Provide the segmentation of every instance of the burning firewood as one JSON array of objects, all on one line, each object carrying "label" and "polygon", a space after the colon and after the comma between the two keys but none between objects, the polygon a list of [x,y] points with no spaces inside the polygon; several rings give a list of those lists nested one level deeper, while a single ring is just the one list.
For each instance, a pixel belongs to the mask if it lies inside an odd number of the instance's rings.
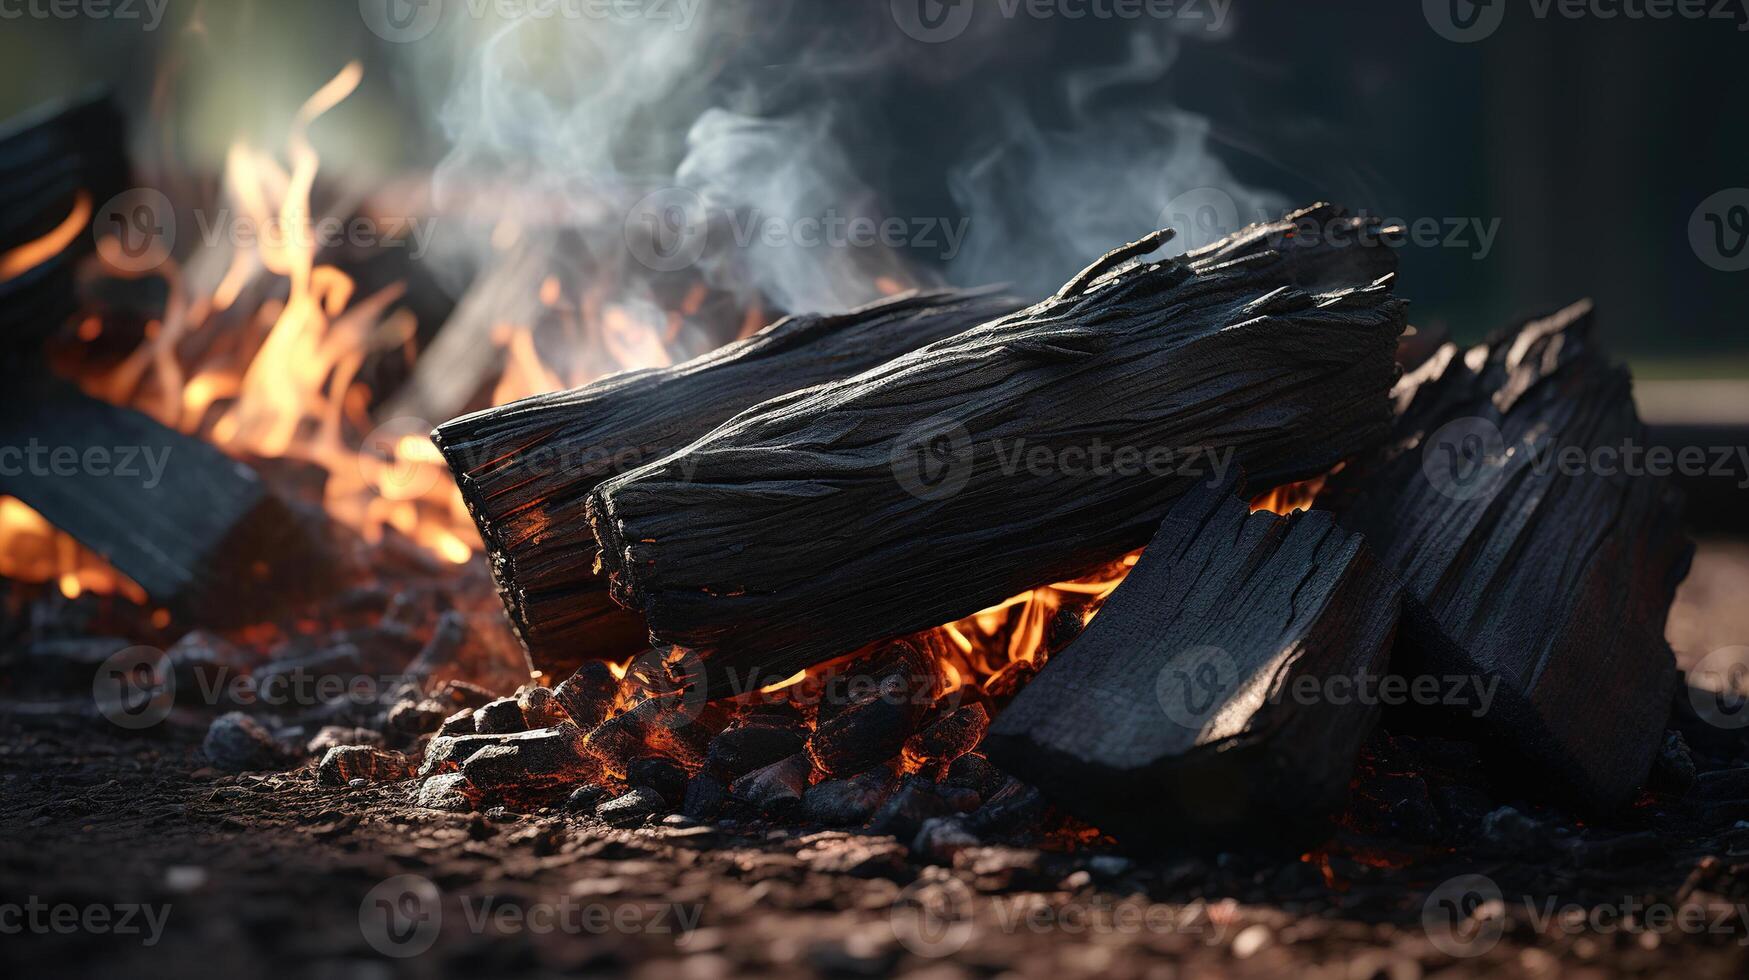
[{"label": "burning firewood", "polygon": [[1359,695],[1382,674],[1398,618],[1401,588],[1356,535],[1342,530],[1328,512],[1299,512],[1287,517],[1249,510],[1230,485],[1198,488],[1177,501],[1131,573],[1080,637],[1052,660],[995,721],[984,744],[992,762],[1039,788],[1067,810],[1128,842],[1151,842],[1176,836],[1217,838],[1311,826],[1343,804],[1357,752],[1378,713],[1378,701]]},{"label": "burning firewood", "polygon": [[1403,575],[1411,599],[1406,617],[1403,672],[1470,679],[1460,690],[1491,693],[1491,703],[1457,704],[1459,718],[1479,717],[1505,768],[1562,788],[1581,802],[1604,808],[1625,803],[1646,778],[1665,728],[1675,667],[1663,630],[1675,589],[1687,572],[1691,546],[1680,531],[1678,496],[1657,478],[1626,475],[1621,454],[1649,444],[1635,411],[1626,370],[1611,365],[1592,338],[1592,305],[1584,301],[1462,354],[1449,343],[1399,386],[1400,417],[1387,449],[1335,476],[1317,504],[1334,509]]},{"label": "burning firewood", "polygon": [[9,122],[0,133],[0,363],[19,357],[34,361],[43,341],[75,311],[74,263],[93,249],[92,221],[99,209],[128,186],[129,163],[126,154],[126,126],[111,99],[100,95],[63,105],[46,107],[26,117]]},{"label": "burning firewood", "polygon": [[1315,475],[1382,440],[1389,426],[1395,343],[1404,326],[1404,305],[1391,296],[1388,250],[1363,244],[1371,224],[1318,208],[1315,221],[1352,221],[1347,246],[1292,235],[1295,220],[1252,230],[1183,260],[1142,261],[1170,235],[1161,233],[1107,255],[1043,303],[933,344],[847,380],[772,400],[745,412],[673,456],[607,481],[590,498],[590,517],[615,600],[645,613],[653,637],[702,655],[715,693],[753,688],[876,640],[950,622],[1043,583],[1074,578],[1145,543],[1173,498],[1226,465],[1244,465],[1260,490]]},{"label": "burning firewood", "polygon": [[595,545],[584,516],[585,499],[601,480],[668,455],[745,409],[768,398],[847,376],[1017,308],[1019,302],[988,293],[923,292],[896,298],[838,316],[795,316],[779,321],[753,337],[675,367],[623,373],[581,388],[539,396],[456,419],[439,427],[433,437],[449,463],[490,554],[493,571],[512,624],[537,668],[565,677],[586,658],[628,655],[647,646],[642,621],[611,603],[604,582],[593,573]]},{"label": "burning firewood", "polygon": [[0,493],[21,499],[53,524],[102,556],[141,587],[153,602],[206,627],[242,624],[266,618],[296,598],[317,594],[333,576],[323,521],[303,519],[268,488],[253,470],[203,441],[168,428],[140,413],[91,398],[65,382],[40,379],[17,385],[0,407],[0,446],[43,448],[38,458],[0,469]]}]

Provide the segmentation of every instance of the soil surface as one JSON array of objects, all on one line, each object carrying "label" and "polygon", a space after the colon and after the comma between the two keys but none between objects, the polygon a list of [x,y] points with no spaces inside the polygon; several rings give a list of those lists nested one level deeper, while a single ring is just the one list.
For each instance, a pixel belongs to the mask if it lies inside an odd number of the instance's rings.
[{"label": "soil surface", "polygon": [[[627,830],[564,811],[448,813],[414,807],[410,782],[337,789],[318,786],[313,771],[232,775],[210,769],[198,746],[211,715],[181,711],[142,735],[113,727],[79,699],[0,705],[0,955],[9,976],[495,976],[514,973],[709,978],[721,976],[1197,976],[1743,975],[1749,951],[1749,798],[1749,736],[1695,716],[1685,690],[1673,714],[1701,776],[1699,783],[1656,786],[1620,818],[1590,826],[1528,803],[1487,804],[1481,821],[1437,835],[1416,832],[1415,791],[1358,803],[1328,844],[1307,854],[1184,854],[1131,857],[1100,849],[1063,853],[1013,846],[971,846],[943,864],[918,859],[895,839],[760,825],[693,825],[678,817]],[[1749,641],[1749,546],[1707,544],[1674,612],[1670,633],[1687,668],[1716,648]],[[1381,737],[1367,749],[1373,787],[1406,758],[1421,767],[1435,747]]]}]

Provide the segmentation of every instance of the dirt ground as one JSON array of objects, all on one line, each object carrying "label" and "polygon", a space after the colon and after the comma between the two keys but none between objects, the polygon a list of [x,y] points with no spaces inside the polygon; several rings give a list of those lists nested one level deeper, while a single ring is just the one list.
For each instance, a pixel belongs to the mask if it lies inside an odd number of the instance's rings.
[{"label": "dirt ground", "polygon": [[[145,736],[121,731],[73,700],[0,707],[0,959],[10,976],[494,976],[513,973],[708,978],[737,975],[885,976],[1317,976],[1346,977],[1629,975],[1741,976],[1749,959],[1749,804],[1749,777],[1749,739],[1737,732],[1682,725],[1711,792],[1655,791],[1609,826],[1588,826],[1527,804],[1489,819],[1456,846],[1340,831],[1328,846],[1304,855],[1054,853],[1016,846],[970,847],[944,866],[916,860],[894,839],[748,825],[692,825],[680,818],[627,830],[565,812],[455,814],[413,807],[409,783],[334,789],[316,786],[313,772],[229,775],[207,768],[198,746],[209,716],[180,712]],[[1669,630],[1685,666],[1749,636],[1749,545],[1706,545]]]}]

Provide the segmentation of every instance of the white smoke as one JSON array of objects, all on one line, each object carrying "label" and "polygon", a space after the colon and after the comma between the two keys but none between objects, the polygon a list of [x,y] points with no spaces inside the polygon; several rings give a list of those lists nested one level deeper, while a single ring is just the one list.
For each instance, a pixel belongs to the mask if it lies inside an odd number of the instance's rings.
[{"label": "white smoke", "polygon": [[[438,114],[451,148],[436,173],[437,196],[451,207],[512,219],[529,235],[577,243],[634,298],[653,273],[626,255],[627,211],[666,186],[695,196],[710,224],[694,264],[714,286],[763,295],[777,309],[838,311],[878,296],[877,279],[909,285],[944,279],[964,286],[1006,281],[1022,292],[1045,294],[1094,257],[1160,226],[1168,204],[1190,192],[1215,194],[1247,218],[1282,207],[1276,195],[1243,186],[1211,149],[1208,121],[1167,104],[1120,111],[1102,102],[1110,90],[1156,82],[1169,72],[1180,40],[1169,26],[1138,27],[1126,57],[1099,69],[1062,73],[1060,93],[1069,114],[1047,126],[1019,97],[1003,100],[1001,138],[966,159],[931,160],[932,173],[908,175],[949,187],[959,215],[892,215],[879,180],[842,138],[850,120],[868,142],[868,121],[882,117],[856,101],[883,97],[882,79],[925,62],[966,64],[990,57],[1010,23],[923,52],[890,29],[875,43],[846,46],[843,39],[785,38],[791,56],[773,70],[729,72],[739,50],[790,30],[782,18],[738,0],[705,3],[687,30],[658,19],[520,19],[462,32],[447,70],[455,80]],[[856,222],[905,230],[906,240],[844,241],[846,227]],[[450,260],[487,267],[493,250],[477,240],[451,241]],[[963,111],[944,104],[916,106],[919,115]],[[917,248],[930,223],[943,247]],[[903,142],[905,132],[872,135]],[[974,55],[955,43],[989,48]]]}]

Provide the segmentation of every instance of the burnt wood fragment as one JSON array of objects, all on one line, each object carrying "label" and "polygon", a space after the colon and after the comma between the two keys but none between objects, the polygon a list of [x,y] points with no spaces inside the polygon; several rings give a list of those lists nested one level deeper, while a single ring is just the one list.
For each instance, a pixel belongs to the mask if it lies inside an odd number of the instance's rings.
[{"label": "burnt wood fragment", "polygon": [[1328,512],[1252,513],[1230,485],[1196,490],[1178,500],[1128,576],[1079,638],[1049,663],[993,723],[983,749],[999,767],[1042,790],[1057,805],[1131,845],[1147,846],[1179,838],[1287,842],[1342,806],[1359,748],[1379,713],[1377,700],[1356,696],[1382,673],[1398,619],[1401,588],[1356,535],[1340,528]]},{"label": "burnt wood fragment", "polygon": [[89,397],[64,381],[42,377],[15,384],[0,402],[0,446],[18,450],[20,459],[0,468],[0,493],[22,500],[55,526],[95,551],[141,587],[152,601],[199,625],[221,628],[264,620],[297,599],[318,594],[336,579],[324,522],[287,507],[252,469],[202,440],[177,432],[138,412]]},{"label": "burnt wood fragment", "polygon": [[1464,353],[1448,344],[1398,386],[1399,415],[1386,448],[1333,476],[1316,505],[1334,510],[1401,574],[1408,594],[1400,672],[1470,680],[1463,689],[1492,691],[1490,702],[1461,703],[1452,717],[1484,735],[1500,769],[1580,804],[1606,810],[1627,803],[1647,778],[1664,733],[1677,672],[1663,633],[1669,608],[1693,549],[1680,530],[1680,496],[1662,478],[1634,474],[1629,454],[1650,444],[1635,410],[1627,371],[1610,363],[1593,337],[1593,309],[1588,300],[1524,324]]},{"label": "burnt wood fragment", "polygon": [[[1389,430],[1395,347],[1405,319],[1388,274],[1366,279],[1390,260],[1356,238],[1282,241],[1264,227],[1184,259],[1141,260],[1164,236],[1116,250],[1043,303],[922,348],[851,378],[771,400],[744,412],[667,459],[605,481],[592,494],[588,512],[615,600],[644,613],[653,637],[700,654],[715,694],[765,684],[873,641],[950,622],[1043,583],[1076,578],[1146,543],[1169,503],[1225,463],[1245,466],[1259,490],[1321,474],[1343,459],[1377,444]],[[1127,461],[1120,478],[1098,447]]]},{"label": "burnt wood fragment", "polygon": [[627,655],[648,645],[642,622],[610,601],[605,582],[594,574],[595,542],[585,520],[585,499],[602,479],[664,457],[764,399],[845,377],[1019,307],[1018,301],[987,293],[920,291],[839,315],[785,317],[749,338],[674,367],[620,373],[581,388],[542,395],[458,418],[439,426],[433,437],[450,465],[487,548],[493,572],[514,629],[538,669],[563,676],[587,658]]}]

